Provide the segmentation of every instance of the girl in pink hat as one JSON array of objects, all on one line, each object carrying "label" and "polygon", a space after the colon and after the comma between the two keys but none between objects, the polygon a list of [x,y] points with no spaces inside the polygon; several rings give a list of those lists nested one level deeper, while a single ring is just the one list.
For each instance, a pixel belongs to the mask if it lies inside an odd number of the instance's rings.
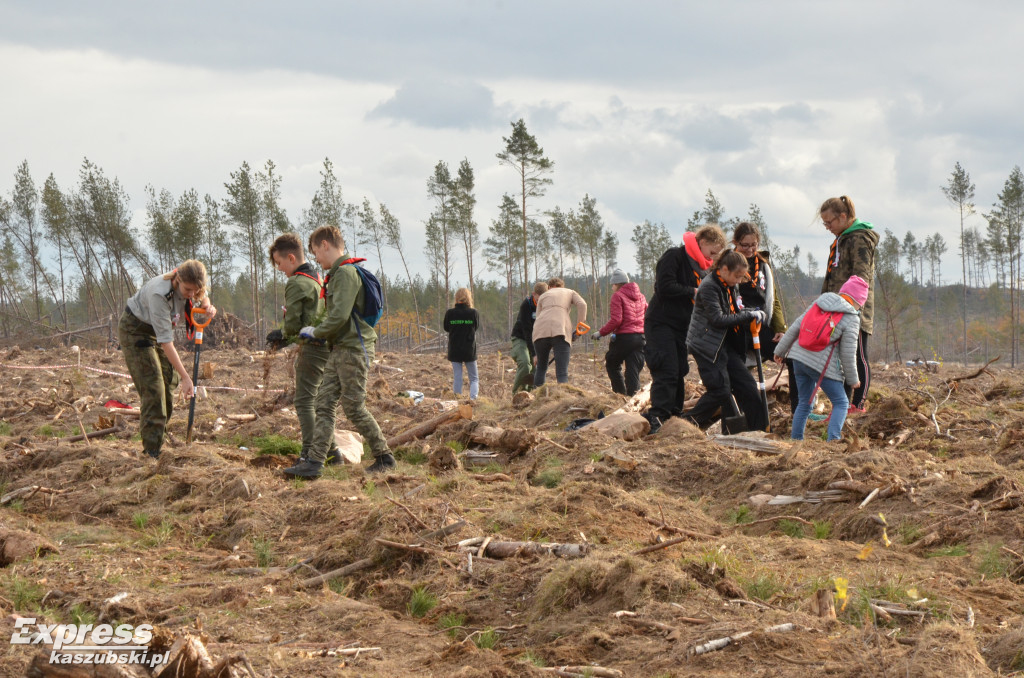
[{"label": "girl in pink hat", "polygon": [[806,423],[817,389],[821,388],[832,403],[832,410],[827,429],[827,440],[839,440],[850,404],[844,384],[856,389],[860,384],[857,366],[857,347],[861,324],[860,311],[869,295],[869,284],[859,276],[853,275],[843,284],[838,293],[825,292],[798,318],[792,323],[775,349],[775,361],[780,364],[787,358],[793,360],[799,398],[792,420],[791,439],[803,441]]}]

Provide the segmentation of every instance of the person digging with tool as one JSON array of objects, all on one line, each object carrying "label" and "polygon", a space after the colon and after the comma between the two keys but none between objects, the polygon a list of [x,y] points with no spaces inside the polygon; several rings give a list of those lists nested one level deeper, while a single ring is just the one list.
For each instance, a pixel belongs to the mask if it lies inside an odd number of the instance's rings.
[{"label": "person digging with tool", "polygon": [[[559,384],[569,382],[568,369],[571,351],[571,343],[581,334],[580,330],[581,326],[586,327],[587,305],[584,299],[576,292],[564,286],[564,281],[558,277],[552,277],[548,282],[548,290],[539,297],[532,337],[537,357],[537,361],[534,376],[534,387],[544,386],[549,361],[553,353],[555,364],[556,379]],[[577,310],[577,324],[574,329],[570,317],[570,310],[574,305]]]},{"label": "person digging with tool", "polygon": [[118,337],[126,364],[140,397],[140,429],[144,453],[156,459],[160,453],[167,425],[173,410],[173,388],[180,383],[180,393],[186,400],[194,396],[194,383],[174,346],[174,329],[180,324],[190,324],[192,307],[201,308],[211,321],[217,311],[208,298],[209,279],[204,264],[196,260],[187,260],[172,271],[150,279],[130,298],[118,324]]},{"label": "person digging with tool", "polygon": [[723,417],[739,416],[735,406],[736,400],[746,417],[748,430],[766,430],[768,423],[764,418],[760,394],[753,377],[745,366],[748,329],[751,321],[764,322],[766,314],[760,310],[743,310],[737,284],[747,279],[747,262],[744,256],[733,250],[723,250],[713,264],[711,271],[698,288],[694,310],[687,337],[687,348],[695,358],[701,379],[707,389],[692,409],[683,413],[683,417],[705,430],[714,422],[719,408]]},{"label": "person digging with tool", "polygon": [[307,459],[285,470],[286,474],[309,478],[319,478],[329,448],[333,440],[337,406],[340,400],[345,415],[363,437],[376,459],[366,473],[380,473],[394,470],[396,463],[378,424],[365,405],[368,370],[373,359],[377,334],[361,315],[366,307],[366,294],[363,279],[352,262],[345,258],[345,244],[339,229],[334,226],[320,226],[309,238],[309,248],[322,268],[330,269],[324,283],[326,315],[320,325],[303,327],[298,335],[308,340],[323,339],[330,350],[323,381],[317,393],[314,432]]}]

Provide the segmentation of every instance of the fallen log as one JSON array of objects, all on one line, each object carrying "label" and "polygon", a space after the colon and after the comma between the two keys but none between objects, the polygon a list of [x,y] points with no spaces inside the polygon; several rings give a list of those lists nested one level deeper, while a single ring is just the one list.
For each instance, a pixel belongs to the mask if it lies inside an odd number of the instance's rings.
[{"label": "fallen log", "polygon": [[470,441],[495,449],[510,453],[513,457],[527,452],[539,444],[540,438],[535,430],[525,428],[505,429],[480,424],[473,427],[469,433]]},{"label": "fallen log", "polygon": [[223,417],[231,421],[242,422],[249,422],[257,420],[257,415],[254,413],[243,413],[241,414],[227,414]]},{"label": "fallen log", "polygon": [[549,667],[540,670],[554,673],[557,675],[582,676],[592,676],[596,678],[622,678],[624,675],[622,671],[598,666],[588,665],[565,665],[567,666]]},{"label": "fallen log", "polygon": [[124,427],[117,425],[103,429],[60,439],[59,442],[75,442],[108,435],[121,431]]},{"label": "fallen log", "polygon": [[[732,643],[751,635],[754,631],[747,631],[734,634],[730,636],[709,641],[703,644],[691,647],[686,654],[693,655],[698,655],[722,649]],[[792,631],[798,628],[792,622],[764,628],[763,633],[779,633]]]},{"label": "fallen log", "polygon": [[404,432],[391,437],[387,441],[389,448],[394,448],[405,444],[413,440],[424,437],[432,433],[443,424],[462,419],[473,419],[473,405],[469,403],[462,403],[456,408],[445,412]]},{"label": "fallen log", "polygon": [[40,493],[55,495],[65,494],[71,491],[70,489],[60,490],[45,487],[37,485],[32,485],[14,490],[0,497],[0,505],[4,505],[20,497],[25,497],[25,501],[32,498],[35,494]]},{"label": "fallen log", "polygon": [[578,558],[586,556],[590,550],[590,543],[576,544],[569,544],[526,542],[497,542],[493,541],[487,544],[483,556],[501,559],[525,555],[550,555],[565,558]]},{"label": "fallen log", "polygon": [[299,588],[310,588],[321,585],[332,580],[336,579],[373,566],[374,562],[372,558],[366,558],[354,562],[344,567],[333,570],[318,576],[312,577],[304,580],[299,584]]},{"label": "fallen log", "polygon": [[710,437],[712,441],[718,444],[729,447],[749,450],[762,454],[783,455],[788,446],[782,444],[773,442],[762,438],[740,435],[712,434]]},{"label": "fallen log", "polygon": [[471,473],[467,476],[481,482],[512,482],[513,478],[506,474],[501,473],[487,474],[479,474]]},{"label": "fallen log", "polygon": [[650,405],[651,395],[651,384],[647,384],[642,388],[622,406],[612,412],[612,414],[631,412],[642,412],[648,409]]},{"label": "fallen log", "polygon": [[427,532],[422,532],[418,535],[421,540],[430,541],[440,537],[446,537],[463,529],[468,524],[464,519],[435,530]]}]

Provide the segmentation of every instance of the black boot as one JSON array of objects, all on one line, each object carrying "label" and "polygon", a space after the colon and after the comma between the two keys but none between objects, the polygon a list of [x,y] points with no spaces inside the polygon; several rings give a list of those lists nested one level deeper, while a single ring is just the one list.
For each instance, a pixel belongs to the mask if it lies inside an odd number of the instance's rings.
[{"label": "black boot", "polygon": [[393,470],[396,466],[396,462],[394,456],[389,452],[375,458],[375,462],[371,466],[366,469],[366,473],[370,474],[385,473]]},{"label": "black boot", "polygon": [[318,478],[322,475],[323,463],[305,459],[294,466],[284,469],[285,474],[298,477],[314,479]]},{"label": "black boot", "polygon": [[343,460],[337,447],[333,447],[333,448],[329,450],[326,456],[325,463],[328,465],[334,465],[341,464]]}]

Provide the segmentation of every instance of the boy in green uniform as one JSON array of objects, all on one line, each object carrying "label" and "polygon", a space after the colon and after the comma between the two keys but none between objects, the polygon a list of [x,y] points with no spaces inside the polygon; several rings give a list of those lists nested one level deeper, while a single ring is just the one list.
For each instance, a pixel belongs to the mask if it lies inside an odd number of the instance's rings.
[{"label": "boy in green uniform", "polygon": [[[307,458],[313,436],[315,420],[315,400],[330,352],[323,342],[311,341],[298,336],[302,327],[312,325],[324,306],[321,292],[322,284],[319,275],[310,263],[306,262],[301,241],[296,233],[287,233],[278,237],[269,249],[271,263],[288,277],[285,288],[284,327],[268,335],[268,343],[279,345],[295,342],[300,345],[294,365],[295,371],[295,388],[294,405],[300,425],[302,442],[300,462]],[[338,463],[340,459],[333,444],[326,463]]]},{"label": "boy in green uniform", "polygon": [[314,434],[307,459],[284,471],[288,474],[303,477],[315,478],[320,476],[330,442],[333,438],[337,406],[339,399],[346,416],[364,438],[376,460],[367,470],[368,474],[385,472],[395,467],[395,461],[378,424],[365,406],[368,367],[373,358],[376,339],[375,330],[360,317],[365,309],[365,294],[362,279],[351,260],[344,258],[345,246],[340,231],[335,226],[320,226],[310,237],[310,248],[321,268],[330,269],[324,284],[327,315],[317,327],[307,326],[300,329],[299,336],[309,340],[315,339],[324,340],[330,350],[323,381],[317,394]]}]

